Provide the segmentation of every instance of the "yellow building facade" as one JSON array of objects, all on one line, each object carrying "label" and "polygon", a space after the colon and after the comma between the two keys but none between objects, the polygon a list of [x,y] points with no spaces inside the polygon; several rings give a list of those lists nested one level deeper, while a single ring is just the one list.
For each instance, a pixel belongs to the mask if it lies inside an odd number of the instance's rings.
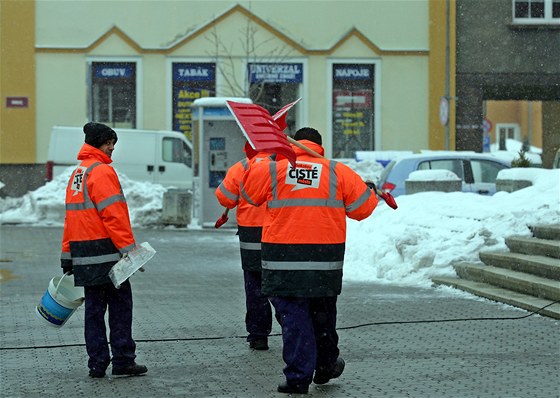
[{"label": "yellow building facade", "polygon": [[[87,1],[73,2],[50,0],[46,1],[1,2],[2,34],[2,127],[0,163],[46,163],[51,128],[55,125],[82,125],[89,120],[110,121],[116,127],[187,130],[188,113],[179,109],[182,84],[191,84],[180,79],[177,73],[197,65],[214,66],[214,80],[210,87],[199,81],[200,92],[217,96],[248,96],[251,89],[278,90],[266,97],[265,107],[279,105],[270,101],[302,97],[294,112],[292,127],[313,126],[322,132],[328,157],[351,157],[354,150],[399,150],[444,149],[445,129],[440,120],[440,98],[445,95],[446,40],[454,54],[454,35],[446,36],[446,2],[437,0],[369,1],[181,1],[124,2],[120,1]],[[252,68],[272,71],[275,64],[282,64],[292,75],[273,72],[272,81],[259,86]],[[7,108],[7,96],[28,98],[26,108]],[[124,110],[116,106],[107,109],[107,101],[117,102],[124,99],[130,104]],[[449,97],[453,97],[453,54],[450,63]],[[449,135],[453,143],[453,104],[450,100]],[[112,88],[109,78],[122,81]],[[451,0],[450,13],[452,22],[455,3]],[[119,92],[126,83],[127,91]]]}]

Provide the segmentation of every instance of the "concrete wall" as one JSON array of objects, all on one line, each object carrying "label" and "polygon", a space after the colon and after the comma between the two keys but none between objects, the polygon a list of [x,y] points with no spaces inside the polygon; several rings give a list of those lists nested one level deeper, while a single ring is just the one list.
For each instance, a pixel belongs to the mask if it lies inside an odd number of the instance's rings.
[{"label": "concrete wall", "polygon": [[23,164],[6,164],[0,165],[0,180],[4,185],[0,190],[0,198],[11,197],[19,197],[42,186],[45,182],[46,168],[45,164]]},{"label": "concrete wall", "polygon": [[[483,110],[482,101],[487,100],[527,100],[560,101],[560,25],[520,26],[512,23],[512,0],[457,0],[457,116],[456,149],[482,151],[482,130]],[[543,114],[543,118],[560,116],[548,116]],[[543,129],[543,136],[547,134]]]}]

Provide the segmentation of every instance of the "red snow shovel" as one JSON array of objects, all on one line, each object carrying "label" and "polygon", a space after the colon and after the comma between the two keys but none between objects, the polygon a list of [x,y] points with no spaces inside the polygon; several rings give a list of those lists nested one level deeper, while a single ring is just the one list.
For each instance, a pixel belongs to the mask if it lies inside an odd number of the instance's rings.
[{"label": "red snow shovel", "polygon": [[[277,153],[287,158],[294,168],[295,167],[296,155],[292,148],[289,144],[292,144],[304,150],[313,156],[319,158],[325,158],[323,156],[299,142],[284,134],[283,131],[287,126],[286,119],[287,112],[302,98],[299,99],[282,107],[274,116],[270,116],[269,112],[265,109],[257,105],[251,104],[238,103],[233,101],[226,101],[228,107],[249,143],[252,148],[256,151],[263,151]],[[391,208],[396,209],[397,205],[393,197],[390,193],[378,190],[372,183],[376,194],[382,198]],[[228,220],[227,216],[229,209],[226,209],[222,215],[215,223],[215,228],[219,228]]]},{"label": "red snow shovel", "polygon": [[[245,149],[246,154],[250,158],[260,151],[275,153],[280,154],[287,158],[294,167],[295,165],[296,155],[289,143],[286,135],[282,132],[287,126],[285,119],[288,111],[302,98],[299,99],[283,107],[272,117],[267,110],[257,105],[251,104],[245,104],[232,101],[226,101],[227,105],[246,138],[249,144]],[[224,212],[215,223],[215,228],[219,228],[228,221],[228,215],[229,209],[226,208]]]},{"label": "red snow shovel", "polygon": [[394,209],[398,208],[397,204],[394,198],[389,192],[385,192],[378,189],[373,182],[367,181],[366,180],[366,185],[371,189],[386,202],[387,205]]},{"label": "red snow shovel", "polygon": [[228,221],[228,216],[229,208],[226,208],[224,212],[216,222],[214,227],[217,228],[219,228]]},{"label": "red snow shovel", "polygon": [[[252,147],[255,147],[255,144],[262,147],[265,140],[256,134],[262,133],[253,127],[255,126],[250,126],[252,120],[247,120],[246,116],[261,112],[266,117],[266,110],[256,105],[252,105],[240,104],[241,107],[236,106],[239,104],[228,101],[228,106],[235,117],[239,126],[247,138]],[[288,126],[286,122],[286,117],[290,109],[302,99],[298,99],[284,106],[272,116],[272,119],[280,131],[284,131]],[[397,209],[397,203],[392,195],[388,192],[381,191],[372,183],[368,185],[374,192],[384,200],[387,205],[393,209]],[[326,158],[300,142],[293,139],[292,137],[282,134],[288,142],[302,149],[311,155],[317,158]],[[273,140],[277,142],[281,142],[282,151],[274,151],[275,148],[269,149],[270,141],[263,145],[271,152],[277,152],[283,154],[283,137],[275,136]],[[290,157],[286,156],[292,165],[295,166]],[[272,124],[269,118],[267,117],[269,123]],[[223,215],[218,222],[225,216]],[[227,215],[227,210],[224,214]]]}]

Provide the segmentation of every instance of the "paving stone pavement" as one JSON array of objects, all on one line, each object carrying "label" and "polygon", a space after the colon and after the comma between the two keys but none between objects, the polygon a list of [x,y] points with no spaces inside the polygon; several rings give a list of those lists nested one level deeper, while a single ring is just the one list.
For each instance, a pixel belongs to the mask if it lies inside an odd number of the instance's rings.
[{"label": "paving stone pavement", "polygon": [[[158,252],[144,272],[133,275],[134,316],[133,331],[137,344],[137,362],[148,365],[149,373],[140,377],[108,377],[91,380],[87,374],[87,359],[83,337],[83,307],[79,308],[63,327],[58,329],[45,324],[34,312],[51,278],[59,274],[59,251],[62,229],[57,227],[3,226],[0,231],[0,397],[42,397],[46,396],[85,397],[284,397],[275,388],[283,380],[280,329],[275,324],[268,351],[252,352],[245,343],[243,282],[239,262],[238,241],[233,230],[135,229],[137,242],[148,241]],[[558,320],[534,315],[522,319],[453,321],[437,322],[432,321],[477,318],[521,318],[529,312],[442,287],[428,289],[345,282],[339,301],[339,331],[341,355],[348,365],[341,377],[321,386],[311,384],[309,397],[509,397],[560,397],[560,329]]]}]

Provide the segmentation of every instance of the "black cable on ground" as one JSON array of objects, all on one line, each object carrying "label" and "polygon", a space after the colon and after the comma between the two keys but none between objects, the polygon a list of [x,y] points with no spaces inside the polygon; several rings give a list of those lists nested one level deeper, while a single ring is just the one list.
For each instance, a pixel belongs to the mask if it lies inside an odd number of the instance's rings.
[{"label": "black cable on ground", "polygon": [[[401,321],[384,321],[367,323],[343,327],[338,327],[337,330],[346,330],[355,329],[368,326],[407,324],[435,323],[454,322],[479,321],[493,321],[516,320],[521,320],[532,316],[557,303],[560,303],[559,299],[544,306],[525,315],[516,317],[489,317],[467,318],[459,318],[427,320]],[[246,335],[238,336],[195,337],[185,338],[146,339],[135,339],[135,342],[139,343],[162,342],[197,341],[220,340],[234,338],[246,338]],[[84,347],[85,343],[77,344],[64,344],[56,345],[34,346],[12,347],[0,347],[0,351],[15,350],[41,349],[75,347]],[[269,336],[281,336],[281,333],[269,334]]]},{"label": "black cable on ground", "polygon": [[405,321],[391,321],[375,322],[356,325],[352,326],[344,327],[337,328],[337,330],[343,330],[354,329],[367,326],[378,325],[405,324],[435,323],[448,322],[473,321],[482,321],[505,320],[519,320],[527,318],[531,316],[539,313],[543,310],[555,304],[560,302],[560,300],[557,300],[546,305],[525,315],[517,317],[490,317],[468,318],[445,319],[439,320],[427,320]]}]

